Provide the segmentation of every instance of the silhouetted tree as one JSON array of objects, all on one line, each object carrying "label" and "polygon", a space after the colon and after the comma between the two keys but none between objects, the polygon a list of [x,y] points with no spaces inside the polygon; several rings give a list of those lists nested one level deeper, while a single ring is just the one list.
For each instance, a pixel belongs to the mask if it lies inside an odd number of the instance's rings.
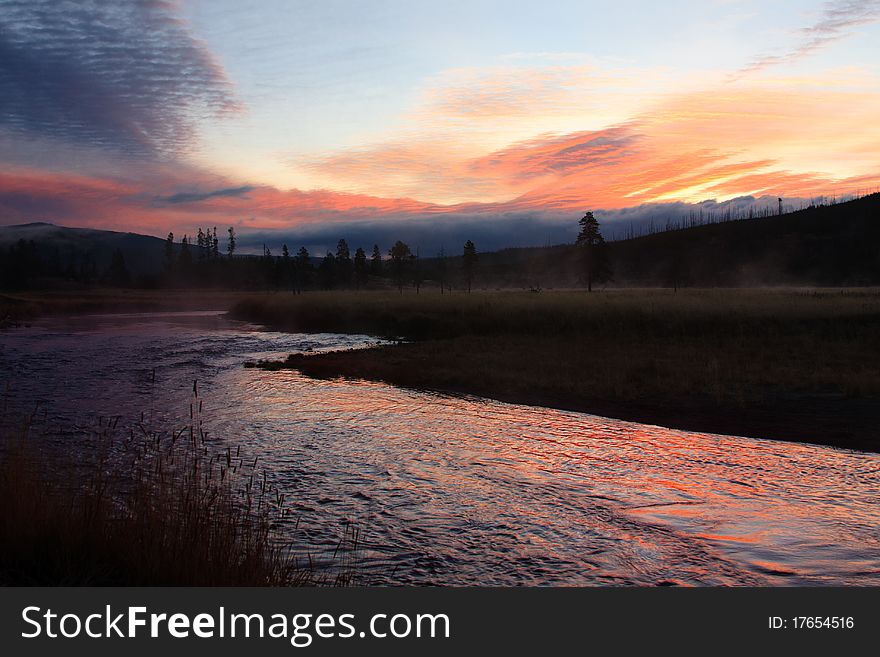
[{"label": "silhouetted tree", "polygon": [[448,284],[448,261],[445,248],[441,246],[437,256],[437,273],[440,286],[441,294],[444,294],[444,289]]},{"label": "silhouetted tree", "polygon": [[470,239],[464,244],[463,255],[463,263],[465,280],[468,292],[471,292],[478,257],[474,243]]},{"label": "silhouetted tree", "polygon": [[306,247],[302,246],[299,250],[294,259],[295,287],[298,293],[301,293],[303,289],[308,283],[312,268],[310,255]]},{"label": "silhouetted tree", "polygon": [[400,294],[406,281],[406,270],[411,254],[410,247],[401,241],[399,239],[390,250],[392,274]]},{"label": "silhouetted tree", "polygon": [[231,258],[236,248],[236,239],[234,227],[229,227],[227,230],[228,234],[227,243],[227,255]]},{"label": "silhouetted tree", "polygon": [[33,279],[39,276],[42,266],[37,245],[33,240],[25,240],[21,238],[9,247],[6,258],[2,262],[3,267],[0,271],[0,286],[10,289],[26,288]]},{"label": "silhouetted tree", "polygon": [[293,268],[290,256],[289,250],[286,244],[283,244],[281,254],[281,272],[280,276],[283,286],[291,288],[294,293],[296,292],[296,288],[294,282]]},{"label": "silhouetted tree", "polygon": [[278,280],[276,262],[272,255],[271,250],[267,245],[263,244],[262,270],[265,283],[267,289],[274,289],[278,287]]},{"label": "silhouetted tree", "polygon": [[181,267],[185,269],[189,267],[192,262],[192,258],[189,244],[188,235],[184,235],[181,241],[179,260]]},{"label": "silhouetted tree", "polygon": [[337,270],[336,265],[336,258],[329,250],[319,266],[318,275],[322,288],[327,290],[331,289],[335,286]]},{"label": "silhouetted tree", "polygon": [[588,211],[583,218],[579,220],[580,230],[576,242],[583,250],[584,269],[587,281],[588,292],[592,291],[593,282],[600,283],[610,280],[612,275],[604,239],[601,234],[599,224],[592,212]]},{"label": "silhouetted tree", "polygon": [[207,244],[206,240],[206,236],[201,227],[199,227],[197,234],[197,258],[202,261],[206,256],[206,248]]},{"label": "silhouetted tree", "polygon": [[421,285],[423,281],[422,276],[419,249],[417,246],[416,254],[410,256],[412,265],[411,265],[413,284],[416,290],[416,294],[419,294]]},{"label": "silhouetted tree", "polygon": [[354,266],[354,277],[356,289],[359,289],[365,286],[367,282],[369,273],[366,254],[364,250],[359,246],[355,252],[353,268]]},{"label": "silhouetted tree", "polygon": [[170,231],[166,239],[164,256],[165,260],[165,265],[166,269],[170,270],[174,263],[174,233]]},{"label": "silhouetted tree", "polygon": [[370,271],[371,275],[378,277],[382,275],[382,257],[378,245],[374,245],[371,256],[370,267]]},{"label": "silhouetted tree", "polygon": [[215,259],[219,257],[219,241],[217,235],[217,230],[216,225],[213,229],[213,232],[211,240],[211,249],[212,255]]},{"label": "silhouetted tree", "polygon": [[338,243],[335,261],[336,267],[336,281],[343,287],[350,287],[352,278],[352,273],[353,267],[349,248],[345,239],[340,239]]}]

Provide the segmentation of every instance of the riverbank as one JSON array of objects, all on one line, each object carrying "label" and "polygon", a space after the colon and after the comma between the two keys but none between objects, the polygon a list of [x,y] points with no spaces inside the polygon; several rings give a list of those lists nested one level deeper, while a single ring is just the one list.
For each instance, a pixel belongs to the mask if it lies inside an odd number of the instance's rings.
[{"label": "riverbank", "polygon": [[63,316],[110,313],[166,312],[213,310],[225,310],[242,299],[254,297],[254,293],[210,289],[202,290],[174,290],[108,289],[96,289],[35,291],[0,293],[0,328],[25,324],[44,316]]},{"label": "riverbank", "polygon": [[873,289],[845,290],[611,290],[590,295],[580,292],[530,293],[492,293],[465,295],[323,294],[245,299],[233,308],[232,316],[258,321],[280,330],[364,332],[385,337],[403,337],[413,342],[357,351],[291,356],[284,362],[260,364],[266,368],[294,368],[312,376],[362,378],[408,387],[478,395],[509,402],[545,406],[688,430],[813,443],[880,452],[880,376],[880,353],[872,345],[880,344],[880,293]]}]

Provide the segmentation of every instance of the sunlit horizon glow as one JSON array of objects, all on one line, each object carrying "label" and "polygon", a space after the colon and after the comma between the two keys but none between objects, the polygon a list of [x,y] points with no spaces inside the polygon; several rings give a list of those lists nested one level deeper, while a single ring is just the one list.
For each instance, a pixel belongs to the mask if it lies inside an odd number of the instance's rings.
[{"label": "sunlit horizon glow", "polygon": [[245,229],[288,230],[327,222],[425,219],[438,223],[462,215],[496,218],[512,212],[542,218],[660,203],[766,195],[805,198],[871,192],[880,186],[880,64],[873,49],[880,35],[880,2],[835,1],[762,3],[750,0],[618,4],[557,1],[548,3],[450,2],[441,7],[391,0],[360,5],[348,2],[207,2],[85,3],[75,10],[49,2],[1,1],[0,26],[9,35],[0,64],[0,225],[38,221],[152,233],[191,232],[196,224],[236,225]]}]

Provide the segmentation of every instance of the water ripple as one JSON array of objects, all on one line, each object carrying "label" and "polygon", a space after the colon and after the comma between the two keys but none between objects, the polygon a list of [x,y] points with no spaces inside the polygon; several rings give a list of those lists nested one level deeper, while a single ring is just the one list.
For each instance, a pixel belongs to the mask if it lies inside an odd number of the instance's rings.
[{"label": "water ripple", "polygon": [[377,383],[311,380],[293,371],[268,372],[241,367],[245,360],[282,357],[288,353],[363,346],[371,341],[363,336],[281,334],[226,320],[214,313],[114,316],[51,322],[0,334],[0,383],[11,382],[11,398],[25,407],[40,402],[57,421],[87,425],[94,416],[121,415],[132,422],[146,411],[157,421],[186,422],[191,379],[199,379],[210,433],[261,456],[298,515],[290,530],[320,562],[335,550],[347,522],[356,522],[363,537],[359,575],[363,584],[480,584],[484,585],[707,584],[880,584],[880,509],[880,456],[817,446],[677,431],[576,413],[404,390]]}]

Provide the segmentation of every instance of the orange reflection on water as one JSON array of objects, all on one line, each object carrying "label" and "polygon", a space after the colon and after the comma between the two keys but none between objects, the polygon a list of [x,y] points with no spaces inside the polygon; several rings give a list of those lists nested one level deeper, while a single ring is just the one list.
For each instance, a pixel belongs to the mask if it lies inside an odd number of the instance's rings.
[{"label": "orange reflection on water", "polygon": [[[422,510],[406,516],[430,542],[424,549],[464,559],[459,550],[475,550],[487,564],[540,547],[547,559],[572,562],[589,553],[590,572],[574,573],[568,582],[647,582],[673,575],[683,583],[784,583],[876,582],[876,575],[864,575],[863,560],[880,565],[880,544],[874,528],[878,525],[878,456],[807,445],[684,432],[568,412],[402,390],[376,383],[343,381],[315,382],[289,371],[281,376],[257,373],[247,384],[267,391],[266,404],[299,398],[299,409],[318,409],[323,433],[334,436],[334,463],[358,460],[388,473],[370,484],[393,498],[406,490],[407,502]],[[859,555],[859,573],[848,574],[847,559]],[[781,572],[796,574],[781,582],[774,579]],[[468,581],[484,581],[476,571]],[[346,469],[354,476],[358,465]]]},{"label": "orange reflection on water", "polygon": [[[290,351],[356,346],[357,338],[340,336],[291,336],[235,325],[200,324],[165,316],[134,332],[114,324],[88,330],[69,328],[4,333],[3,364],[18,372],[21,394],[54,399],[61,417],[91,409],[97,414],[128,407],[181,408],[194,378],[199,378],[209,431],[258,456],[292,505],[290,532],[315,555],[334,553],[344,523],[355,522],[361,530],[362,560],[358,568],[362,583],[455,584],[865,584],[880,584],[880,456],[808,445],[683,432],[575,413],[404,390],[377,383],[311,380],[293,371],[269,372],[241,367],[242,360],[281,356]],[[147,386],[151,369],[157,368],[158,389]]]}]

